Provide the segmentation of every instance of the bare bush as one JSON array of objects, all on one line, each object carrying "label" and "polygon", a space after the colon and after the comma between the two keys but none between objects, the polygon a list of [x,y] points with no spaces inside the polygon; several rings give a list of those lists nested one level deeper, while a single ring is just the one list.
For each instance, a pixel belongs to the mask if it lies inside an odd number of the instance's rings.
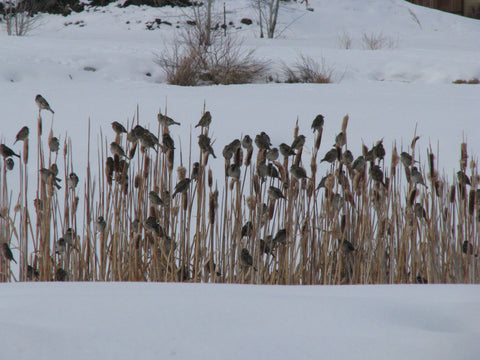
[{"label": "bare bush", "polygon": [[335,71],[333,67],[327,64],[325,58],[322,57],[320,63],[316,60],[309,56],[301,55],[293,66],[289,66],[285,64],[282,64],[282,71],[287,83],[330,83],[334,81]]},{"label": "bare bush", "polygon": [[395,39],[389,36],[387,36],[382,33],[372,33],[368,34],[364,32],[361,39],[362,47],[367,50],[377,50],[386,48],[391,49],[398,47],[398,39]]},{"label": "bare bush", "polygon": [[347,50],[352,48],[353,42],[352,36],[348,33],[344,31],[342,33],[338,35],[337,40],[340,48],[344,49],[348,49]]},{"label": "bare bush", "polygon": [[16,36],[23,36],[27,34],[32,30],[38,26],[39,15],[33,15],[26,11],[26,3],[16,1],[12,1],[5,3],[4,8],[4,13],[3,18],[5,22],[4,26],[6,31],[9,36],[15,35]]}]

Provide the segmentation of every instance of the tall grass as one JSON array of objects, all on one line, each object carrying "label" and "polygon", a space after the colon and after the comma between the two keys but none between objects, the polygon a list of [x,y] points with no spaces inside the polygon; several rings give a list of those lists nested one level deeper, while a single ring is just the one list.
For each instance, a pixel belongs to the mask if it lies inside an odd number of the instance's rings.
[{"label": "tall grass", "polygon": [[[452,184],[440,176],[438,162],[433,152],[429,151],[427,165],[416,162],[416,137],[408,149],[393,148],[386,153],[381,140],[371,148],[363,147],[360,160],[353,162],[348,145],[348,116],[344,120],[334,148],[321,150],[323,127],[317,126],[311,158],[304,156],[303,147],[299,145],[296,155],[269,161],[266,149],[236,147],[222,160],[220,149],[215,149],[217,160],[206,148],[197,146],[197,135],[210,135],[209,126],[193,132],[187,149],[175,143],[175,149],[131,141],[131,134],[101,133],[97,154],[88,153],[87,170],[75,169],[72,153],[73,145],[67,136],[57,153],[43,145],[53,138],[53,128],[45,135],[40,115],[37,128],[36,169],[49,168],[58,163],[62,165],[61,189],[55,188],[55,178],[38,175],[34,199],[28,198],[28,171],[35,159],[27,139],[24,143],[19,174],[20,194],[12,194],[7,183],[6,168],[2,166],[1,187],[1,239],[8,244],[19,262],[18,278],[5,256],[0,257],[0,281],[178,281],[224,283],[283,284],[382,284],[405,283],[478,283],[480,278],[478,258],[480,215],[480,195],[477,163],[467,154],[467,144],[461,144],[461,173]],[[332,155],[327,173],[319,173],[318,166],[328,149]],[[127,158],[112,154],[108,145],[115,140],[125,151]],[[212,173],[211,161],[225,161],[225,173]],[[185,178],[192,179],[186,191],[175,194],[176,185]],[[169,134],[169,127],[160,123],[154,134],[162,141],[163,134]],[[127,126],[129,132],[140,123],[139,110]],[[153,190],[162,200],[162,205],[153,204],[150,194]],[[237,166],[241,169],[240,177],[228,176]],[[283,196],[270,196],[272,186],[279,190]],[[308,177],[298,176],[297,167],[305,169]],[[76,170],[81,181],[76,185],[72,175]],[[292,141],[300,134],[297,125],[293,130]],[[421,184],[414,167],[422,174],[425,185]],[[413,157],[411,165],[403,151]],[[105,224],[97,223],[100,216],[105,219]]]}]

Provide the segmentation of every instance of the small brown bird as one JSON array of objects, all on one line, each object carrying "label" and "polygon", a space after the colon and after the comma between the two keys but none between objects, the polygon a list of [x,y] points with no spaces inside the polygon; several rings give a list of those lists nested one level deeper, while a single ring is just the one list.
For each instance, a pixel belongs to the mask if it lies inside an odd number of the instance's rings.
[{"label": "small brown bird", "polygon": [[40,276],[39,272],[37,269],[30,265],[27,265],[27,279],[30,280],[38,280]]},{"label": "small brown bird", "polygon": [[162,137],[163,145],[163,151],[166,152],[169,150],[174,150],[175,148],[174,141],[171,136],[167,133],[164,133]]},{"label": "small brown bird", "polygon": [[411,166],[413,162],[412,156],[408,153],[406,152],[402,152],[400,156],[400,159],[403,165],[407,168]]},{"label": "small brown bird", "polygon": [[348,254],[353,252],[354,250],[355,252],[355,248],[352,243],[345,239],[342,241],[341,242],[341,248],[344,253]]},{"label": "small brown bird", "polygon": [[242,140],[242,147],[246,149],[248,149],[252,147],[252,144],[253,142],[250,136],[246,134]]},{"label": "small brown bird", "polygon": [[293,156],[291,155],[296,155],[295,151],[288,145],[284,143],[282,143],[279,146],[280,152],[284,157]]},{"label": "small brown bird", "polygon": [[235,149],[229,144],[227,144],[224,148],[222,152],[223,157],[228,161],[229,160],[232,158],[235,152]]},{"label": "small brown bird", "polygon": [[[469,255],[473,255],[474,253],[474,248],[472,244],[468,241],[467,240],[463,242],[462,247],[462,252],[465,254]],[[475,257],[478,257],[478,254],[475,254]]]},{"label": "small brown bird", "polygon": [[68,272],[62,268],[58,268],[56,271],[55,276],[55,280],[58,281],[65,282],[63,281],[68,281]]},{"label": "small brown bird", "polygon": [[242,267],[242,268],[247,269],[253,265],[253,258],[249,252],[248,249],[244,248],[241,250],[240,263]]},{"label": "small brown bird", "polygon": [[14,166],[14,160],[12,158],[9,158],[5,159],[5,166],[7,170],[13,170]]},{"label": "small brown bird", "polygon": [[67,244],[71,245],[73,246],[75,242],[76,237],[75,230],[71,228],[67,228],[67,229],[63,235],[64,240],[68,243]]},{"label": "small brown bird", "polygon": [[234,164],[232,164],[228,167],[227,172],[227,174],[228,176],[238,180],[239,179],[241,174],[241,170],[240,167]]},{"label": "small brown bird", "polygon": [[320,114],[316,116],[312,123],[311,129],[312,128],[314,132],[322,129],[324,125],[324,116]]},{"label": "small brown bird", "polygon": [[307,178],[306,170],[302,167],[294,164],[290,167],[290,172],[294,178],[295,177],[298,180],[300,180],[304,178]]},{"label": "small brown bird", "polygon": [[97,232],[104,232],[107,224],[103,216],[98,216],[98,217],[95,223],[95,228]]},{"label": "small brown bird", "polygon": [[163,230],[159,223],[158,223],[156,218],[153,216],[149,216],[144,222],[144,226],[147,231],[150,231],[155,233],[159,235],[163,234]]},{"label": "small brown bird", "polygon": [[208,136],[201,134],[198,136],[199,140],[198,143],[201,150],[202,150],[209,153],[215,158],[216,158],[216,155],[214,153],[214,151],[210,143],[212,141],[211,140]]},{"label": "small brown bird", "polygon": [[154,191],[150,191],[148,196],[151,203],[156,206],[164,206],[164,202],[163,201],[158,194]]},{"label": "small brown bird", "polygon": [[364,157],[360,155],[353,163],[352,166],[353,169],[360,173],[362,173],[365,169],[366,162]]},{"label": "small brown bird", "polygon": [[326,153],[324,157],[320,162],[324,162],[325,161],[329,163],[332,163],[338,159],[338,150],[335,148],[333,148]]},{"label": "small brown bird", "polygon": [[471,183],[469,177],[462,171],[458,171],[457,174],[457,178],[460,185],[471,185]]},{"label": "small brown bird", "polygon": [[343,131],[336,135],[334,147],[335,146],[340,148],[344,146],[346,142],[346,137],[344,132]]},{"label": "small brown bird", "polygon": [[304,146],[306,139],[304,135],[298,135],[294,140],[292,143],[291,148],[297,150]]},{"label": "small brown bird", "polygon": [[184,193],[188,190],[191,180],[190,178],[185,178],[176,184],[174,192],[172,197],[175,198],[176,194],[180,193]]},{"label": "small brown bird", "polygon": [[0,147],[0,154],[5,158],[6,158],[10,157],[15,156],[19,158],[21,157],[17,154],[11,149],[5,145],[3,144],[1,144]]},{"label": "small brown bird", "polygon": [[168,127],[172,125],[181,125],[180,123],[175,121],[171,118],[165,115],[161,114],[161,112],[160,111],[157,115],[158,123],[159,121],[160,125],[164,125],[164,126]]},{"label": "small brown bird", "polygon": [[376,158],[382,160],[383,160],[386,153],[383,144],[383,139],[380,139],[372,149]]},{"label": "small brown bird", "polygon": [[51,137],[48,142],[48,144],[50,152],[58,152],[59,150],[60,145],[59,140],[57,137]]},{"label": "small brown bird", "polygon": [[267,150],[270,149],[271,144],[270,137],[266,133],[262,131],[261,133],[256,135],[255,139],[255,143],[259,149],[263,149]]},{"label": "small brown bird", "polygon": [[272,186],[271,185],[267,191],[268,197],[273,200],[281,199],[285,199],[285,197],[280,189],[276,187]]},{"label": "small brown bird", "polygon": [[48,102],[44,99],[42,95],[38,94],[37,94],[35,98],[35,101],[38,107],[39,107],[39,111],[43,110],[47,110],[54,114],[54,112],[51,108]]},{"label": "small brown bird", "polygon": [[200,127],[207,127],[211,124],[212,118],[212,117],[209,111],[206,111],[201,118],[195,128]]},{"label": "small brown bird", "polygon": [[272,178],[279,178],[279,173],[276,167],[271,163],[269,163],[267,167],[268,168],[268,172],[267,175]]},{"label": "small brown bird", "polygon": [[426,212],[424,207],[419,203],[415,203],[414,208],[415,215],[419,218],[427,219],[426,218]]},{"label": "small brown bird", "polygon": [[123,149],[118,143],[114,142],[113,141],[110,145],[110,150],[113,155],[116,155],[120,157],[120,158],[125,157],[126,157],[125,151]]},{"label": "small brown bird", "polygon": [[342,158],[343,162],[348,165],[352,163],[354,160],[353,155],[350,150],[348,150],[343,154]]},{"label": "small brown bird", "polygon": [[57,183],[61,181],[61,179],[55,176],[54,172],[51,169],[43,168],[39,170],[42,179],[45,183],[49,183],[48,182],[51,177],[53,180],[53,184],[57,189],[61,189],[61,186]]},{"label": "small brown bird", "polygon": [[247,221],[242,227],[241,232],[242,237],[251,237],[253,232],[253,224],[251,221]]},{"label": "small brown bird", "polygon": [[417,167],[412,167],[411,174],[411,179],[414,184],[419,184],[425,186],[426,186],[424,182],[422,174],[418,171]]},{"label": "small brown bird", "polygon": [[198,180],[199,170],[199,162],[194,162],[193,164],[192,171],[190,176],[191,180],[196,181]]},{"label": "small brown bird", "polygon": [[70,173],[68,178],[67,180],[67,184],[68,188],[73,189],[75,189],[77,186],[79,182],[79,179],[75,172],[71,172],[73,173]]},{"label": "small brown bird", "polygon": [[17,141],[23,141],[28,138],[29,134],[29,128],[26,126],[25,126],[17,133],[15,143],[14,141],[14,146]]},{"label": "small brown bird", "polygon": [[55,253],[58,254],[62,254],[66,252],[66,243],[65,239],[61,237],[55,243]]},{"label": "small brown bird", "polygon": [[278,148],[273,148],[267,151],[266,158],[270,161],[275,161],[277,160],[279,156],[279,152]]},{"label": "small brown bird", "polygon": [[13,254],[9,246],[6,242],[3,242],[2,245],[1,250],[3,258],[8,261],[13,261],[16,263],[17,263],[13,256]]},{"label": "small brown bird", "polygon": [[383,184],[383,172],[379,166],[377,165],[372,165],[369,171],[371,176],[374,181],[379,182]]},{"label": "small brown bird", "polygon": [[286,242],[286,229],[280,229],[276,234],[273,239],[274,242],[280,244],[285,244]]},{"label": "small brown bird", "polygon": [[257,172],[258,176],[262,178],[262,180],[267,176],[269,175],[269,169],[265,162],[264,161],[257,164]]},{"label": "small brown bird", "polygon": [[139,140],[140,140],[142,146],[146,148],[151,148],[157,152],[158,152],[155,148],[156,145],[162,146],[159,142],[159,139],[152,133],[148,130],[144,129],[146,130],[139,136]]},{"label": "small brown bird", "polygon": [[261,254],[269,254],[273,256],[273,252],[275,243],[273,242],[272,237],[271,235],[268,235],[265,240],[261,239],[260,239],[259,243],[260,241],[259,247],[260,245],[260,250]]},{"label": "small brown bird", "polygon": [[116,121],[115,121],[111,123],[112,128],[115,133],[119,135],[123,133],[127,133],[127,131],[125,127],[120,123]]}]

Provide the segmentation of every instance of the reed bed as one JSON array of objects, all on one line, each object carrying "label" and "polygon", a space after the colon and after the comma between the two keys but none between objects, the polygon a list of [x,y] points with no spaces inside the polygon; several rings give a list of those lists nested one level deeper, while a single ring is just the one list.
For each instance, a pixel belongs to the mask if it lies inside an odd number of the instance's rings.
[{"label": "reed bed", "polygon": [[[170,138],[171,119],[160,113],[155,134],[140,127],[139,110],[124,131],[120,127],[101,135],[97,154],[88,154],[88,166],[82,173],[75,174],[70,140],[56,146],[53,128],[44,134],[42,117],[39,112],[36,149],[31,150],[28,136],[24,139],[18,167],[19,194],[14,196],[9,190],[6,174],[10,157],[3,150],[0,232],[2,248],[0,281],[161,281],[270,284],[388,284],[419,283],[478,283],[480,279],[478,255],[480,216],[480,189],[477,163],[468,155],[466,143],[460,144],[460,168],[452,184],[440,176],[438,162],[433,152],[429,149],[426,164],[417,163],[416,136],[407,150],[394,147],[387,153],[381,140],[368,149],[365,145],[355,157],[348,147],[348,115],[344,120],[333,147],[323,146],[323,116],[317,116],[312,124],[314,143],[309,159],[303,153],[304,140],[297,125],[277,156],[266,134],[258,134],[250,147],[246,138],[234,140],[221,151],[209,142],[210,127],[214,127],[206,110],[199,125],[191,132],[189,146],[184,150]],[[35,199],[29,198],[29,168],[34,162],[37,170]],[[225,162],[225,173],[214,173],[210,166],[212,160]],[[320,173],[317,168],[322,161],[330,165],[327,173]],[[19,272],[11,271],[12,261],[18,260]],[[292,155],[283,156],[293,149]]]}]

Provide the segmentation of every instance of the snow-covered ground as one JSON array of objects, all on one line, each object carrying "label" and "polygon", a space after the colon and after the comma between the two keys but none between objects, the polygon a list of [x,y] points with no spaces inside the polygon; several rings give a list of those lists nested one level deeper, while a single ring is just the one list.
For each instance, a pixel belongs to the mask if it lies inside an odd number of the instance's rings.
[{"label": "snow-covered ground", "polygon": [[0,289],[0,359],[117,359],[277,359],[365,359],[392,360],[397,359],[476,360],[480,351],[480,288],[476,286],[413,285],[407,286],[283,287],[182,284],[94,283],[44,284],[3,284]]},{"label": "snow-covered ground", "polygon": [[[469,155],[480,155],[480,85],[452,85],[455,79],[480,78],[480,21],[419,7],[401,0],[309,0],[310,11],[294,2],[281,9],[278,39],[258,39],[258,25],[240,25],[242,17],[256,18],[247,0],[226,1],[227,19],[235,24],[228,30],[242,36],[246,47],[257,49],[257,55],[272,62],[272,75],[277,75],[282,61],[290,65],[301,53],[322,59],[336,71],[336,84],[259,84],[227,86],[178,87],[166,85],[160,68],[154,63],[155,56],[172,41],[177,26],[185,27],[185,9],[110,6],[64,17],[43,15],[39,27],[25,37],[10,37],[0,31],[0,141],[12,144],[19,129],[26,124],[35,135],[38,111],[33,98],[40,92],[55,110],[53,130],[63,140],[67,132],[73,142],[75,169],[82,179],[86,163],[88,119],[92,129],[92,162],[95,169],[99,125],[112,142],[111,121],[130,122],[139,105],[140,123],[157,131],[156,115],[160,107],[183,125],[172,129],[172,136],[186,148],[191,129],[201,116],[204,102],[213,115],[214,148],[217,153],[236,136],[267,131],[274,145],[291,141],[293,127],[298,117],[301,133],[311,134],[310,123],[318,113],[325,115],[326,123],[321,153],[328,151],[345,113],[350,115],[348,144],[356,156],[363,141],[368,147],[383,137],[389,159],[391,144],[407,149],[417,126],[419,156],[425,161],[427,147],[439,151],[441,167],[451,179],[458,166],[461,142],[467,139]],[[267,287],[154,284],[29,284],[0,285],[0,359],[130,359],[134,357],[149,359],[295,359],[477,359],[480,351],[480,286]],[[384,34],[395,46],[375,51],[362,49],[362,34]],[[146,23],[157,18],[173,23],[152,31],[146,30]],[[345,33],[354,41],[351,49],[342,49],[338,38]],[[223,169],[223,159],[209,163],[215,169]],[[51,115],[44,115],[45,128],[50,128]],[[9,176],[18,180],[18,166]],[[307,154],[312,145],[310,136],[306,148]],[[95,72],[83,70],[87,67],[96,68]],[[30,167],[34,179],[37,171]],[[21,144],[13,148],[21,152]]]}]

